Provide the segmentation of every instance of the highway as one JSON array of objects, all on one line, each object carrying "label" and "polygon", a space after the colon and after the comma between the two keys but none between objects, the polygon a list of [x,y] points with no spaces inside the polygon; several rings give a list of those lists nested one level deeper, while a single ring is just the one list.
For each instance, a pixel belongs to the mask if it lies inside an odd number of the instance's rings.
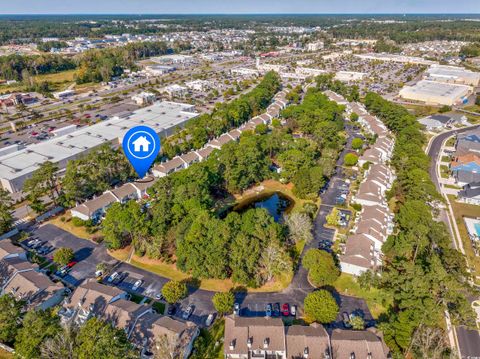
[{"label": "highway", "polygon": [[[464,326],[456,326],[455,330],[459,348],[459,356],[462,358],[480,358],[480,335],[478,330],[473,330],[469,329]],[[436,136],[431,142],[427,153],[431,159],[429,172],[432,180],[441,193],[441,187],[439,181],[438,175],[436,170],[440,153],[443,144],[446,139],[453,135],[457,135],[474,129],[480,128],[480,125],[459,129],[446,132]],[[445,213],[439,215],[451,230],[451,235],[454,248],[457,248],[454,238],[453,230],[450,227],[446,211],[441,211]]]}]

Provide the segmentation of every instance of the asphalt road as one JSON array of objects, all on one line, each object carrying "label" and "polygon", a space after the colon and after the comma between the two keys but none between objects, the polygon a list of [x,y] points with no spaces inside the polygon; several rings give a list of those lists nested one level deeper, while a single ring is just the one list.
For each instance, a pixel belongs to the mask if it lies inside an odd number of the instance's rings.
[{"label": "asphalt road", "polygon": [[[480,335],[478,330],[471,330],[463,326],[458,326],[455,328],[458,341],[460,354],[461,358],[480,358]],[[463,133],[480,127],[480,124],[479,126],[449,131],[439,135],[433,139],[429,149],[428,154],[431,159],[430,169],[429,170],[430,176],[439,191],[441,190],[436,169],[438,156],[442,147],[442,143],[449,137],[455,134]],[[441,215],[441,217],[444,222],[449,226],[446,214]]]}]

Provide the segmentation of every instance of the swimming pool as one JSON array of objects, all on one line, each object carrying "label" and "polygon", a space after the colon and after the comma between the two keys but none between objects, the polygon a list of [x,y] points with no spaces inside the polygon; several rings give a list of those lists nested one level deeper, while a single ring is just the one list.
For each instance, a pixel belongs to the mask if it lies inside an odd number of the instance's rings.
[{"label": "swimming pool", "polygon": [[480,223],[476,222],[478,223],[474,223],[474,227],[477,234],[477,236],[479,236],[480,238]]}]

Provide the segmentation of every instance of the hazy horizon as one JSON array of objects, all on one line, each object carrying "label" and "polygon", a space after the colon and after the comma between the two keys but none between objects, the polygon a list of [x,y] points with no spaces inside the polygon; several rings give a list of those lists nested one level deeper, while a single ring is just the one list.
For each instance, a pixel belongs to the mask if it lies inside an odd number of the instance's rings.
[{"label": "hazy horizon", "polygon": [[18,0],[0,8],[0,15],[290,15],[386,15],[401,15],[405,14],[416,15],[477,15],[480,11],[480,0],[465,0],[459,3],[443,0],[364,0],[360,2],[356,0],[344,0],[340,3],[326,0],[298,0],[294,2],[287,0],[268,1],[264,0],[245,0],[241,2],[224,0],[185,0],[178,2],[163,0],[124,0],[120,1],[112,0],[85,0],[80,2],[71,0]]}]

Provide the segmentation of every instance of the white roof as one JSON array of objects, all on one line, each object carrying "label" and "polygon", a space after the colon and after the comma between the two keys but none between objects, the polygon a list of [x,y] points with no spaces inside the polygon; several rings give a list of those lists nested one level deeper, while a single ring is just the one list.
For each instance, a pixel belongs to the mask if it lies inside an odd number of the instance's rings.
[{"label": "white roof", "polygon": [[471,89],[470,86],[454,84],[433,81],[427,80],[423,80],[412,86],[407,86],[403,88],[400,92],[401,96],[406,93],[420,95],[448,97],[449,98],[456,99],[461,97],[465,95],[465,91]]},{"label": "white roof", "polygon": [[441,65],[433,65],[427,70],[428,74],[435,76],[441,77],[460,78],[467,79],[471,79],[475,81],[480,81],[480,73],[471,71],[461,67]]},{"label": "white roof", "polygon": [[150,106],[134,111],[125,117],[115,116],[110,119],[91,126],[84,127],[65,135],[53,138],[44,142],[30,145],[18,151],[0,157],[0,178],[11,180],[32,172],[39,168],[40,164],[47,161],[58,162],[75,158],[82,154],[103,143],[116,142],[121,143],[123,136],[129,129],[138,125],[145,125],[154,129],[160,134],[165,130],[176,126],[196,116],[191,105],[171,102],[158,102]]}]

